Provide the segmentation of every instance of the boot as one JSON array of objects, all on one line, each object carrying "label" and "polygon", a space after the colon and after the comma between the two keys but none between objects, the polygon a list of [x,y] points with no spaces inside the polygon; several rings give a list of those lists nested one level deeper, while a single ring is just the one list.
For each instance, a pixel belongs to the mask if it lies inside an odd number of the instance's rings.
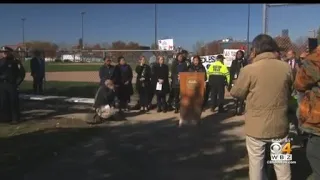
[{"label": "boot", "polygon": [[170,111],[174,110],[174,109],[171,103],[167,103],[167,110]]},{"label": "boot", "polygon": [[179,109],[177,108],[175,108],[174,113],[179,113]]},{"label": "boot", "polygon": [[157,107],[157,112],[160,113],[162,111],[161,107]]},{"label": "boot", "polygon": [[165,104],[162,109],[162,112],[165,113],[167,112],[167,105]]}]

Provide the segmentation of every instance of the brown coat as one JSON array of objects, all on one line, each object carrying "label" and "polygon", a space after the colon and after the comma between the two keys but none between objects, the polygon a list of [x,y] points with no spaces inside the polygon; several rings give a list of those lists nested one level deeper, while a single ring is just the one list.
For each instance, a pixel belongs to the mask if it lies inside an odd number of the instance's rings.
[{"label": "brown coat", "polygon": [[320,53],[314,52],[306,57],[306,58],[302,63],[302,65],[298,71],[296,77],[294,84],[295,89],[300,92],[304,92],[304,95],[299,104],[299,120],[301,124],[301,128],[305,131],[309,133],[315,134],[320,136]]},{"label": "brown coat", "polygon": [[292,71],[290,67],[287,63],[276,59],[275,53],[263,53],[254,58],[253,63],[243,68],[236,83],[231,90],[230,94],[235,98],[246,99],[245,126],[245,133],[249,136],[256,138],[266,139],[279,138],[285,137],[288,133],[289,127],[289,122],[287,117],[288,101],[291,94],[291,89],[293,81]]}]

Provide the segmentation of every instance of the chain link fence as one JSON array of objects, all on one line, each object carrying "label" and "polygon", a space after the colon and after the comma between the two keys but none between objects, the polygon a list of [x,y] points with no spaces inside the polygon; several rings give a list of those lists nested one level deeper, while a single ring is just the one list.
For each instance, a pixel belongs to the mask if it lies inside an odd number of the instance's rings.
[{"label": "chain link fence", "polygon": [[[284,59],[285,52],[291,50],[295,51],[297,56],[306,51],[308,44],[308,38],[317,38],[318,34],[317,33],[320,23],[316,17],[320,14],[318,10],[320,7],[320,5],[316,4],[266,4],[265,9],[264,30],[268,34],[272,36],[276,40],[282,51],[281,55],[282,55]],[[312,16],[307,16],[304,14],[309,14]],[[311,17],[315,14],[314,18]]]},{"label": "chain link fence", "polygon": [[[99,75],[99,69],[103,64],[103,57],[110,56],[114,65],[118,64],[118,57],[123,56],[128,64],[130,65],[133,71],[133,84],[135,83],[136,77],[135,69],[138,64],[139,56],[145,56],[149,64],[155,63],[158,56],[164,56],[167,62],[166,63],[170,65],[174,57],[175,53],[174,51],[144,50],[82,50],[78,51],[57,51],[55,57],[45,57],[45,54],[49,54],[49,52],[43,52],[45,59],[45,71],[44,90],[44,94],[49,95],[67,96],[76,97],[89,97],[93,98],[100,80]],[[21,59],[28,53],[28,57],[23,59],[24,66],[27,72],[25,80],[21,86],[22,93],[33,94],[33,87],[32,83],[33,79],[30,72],[30,61],[32,56],[31,52],[27,53],[21,52],[16,56]]]}]

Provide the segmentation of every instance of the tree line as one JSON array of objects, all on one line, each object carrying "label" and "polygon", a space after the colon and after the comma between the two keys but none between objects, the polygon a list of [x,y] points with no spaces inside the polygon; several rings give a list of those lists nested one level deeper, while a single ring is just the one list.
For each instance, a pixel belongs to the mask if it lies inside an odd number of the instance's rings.
[{"label": "tree line", "polygon": [[[114,57],[123,56],[130,56],[135,57],[141,55],[142,52],[113,52],[111,51],[107,53],[103,52],[90,52],[90,50],[141,50],[142,46],[137,42],[131,42],[117,41],[110,43],[106,43],[87,44],[83,45],[82,39],[80,37],[78,44],[74,46],[63,44],[56,44],[51,42],[41,41],[34,41],[26,42],[25,44],[28,49],[38,49],[43,51],[46,57],[55,58],[63,53],[74,52],[80,52],[83,46],[85,50],[89,50],[89,52],[82,52],[94,57],[103,57],[107,55]],[[242,49],[246,50],[247,46],[247,42],[232,42],[227,45],[220,40],[214,40],[205,44],[203,41],[197,41],[193,47],[193,54],[202,55],[209,55],[222,53],[224,48],[233,49]],[[293,42],[290,37],[275,36],[274,39],[278,44],[280,48],[284,51],[291,49],[297,52],[298,54],[302,52],[306,49],[308,37],[306,36],[302,36],[297,39]],[[320,27],[317,32],[317,38],[320,42]],[[156,45],[154,43],[149,47],[152,49],[156,49]]]}]

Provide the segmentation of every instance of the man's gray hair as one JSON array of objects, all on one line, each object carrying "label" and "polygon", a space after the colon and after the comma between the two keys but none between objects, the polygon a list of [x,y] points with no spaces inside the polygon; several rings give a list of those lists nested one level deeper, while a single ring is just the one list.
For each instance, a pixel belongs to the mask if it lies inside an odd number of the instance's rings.
[{"label": "man's gray hair", "polygon": [[270,36],[266,34],[260,34],[254,38],[252,42],[252,46],[255,50],[256,55],[258,55],[262,53],[269,52],[274,52],[279,51],[279,47],[274,39]]}]

